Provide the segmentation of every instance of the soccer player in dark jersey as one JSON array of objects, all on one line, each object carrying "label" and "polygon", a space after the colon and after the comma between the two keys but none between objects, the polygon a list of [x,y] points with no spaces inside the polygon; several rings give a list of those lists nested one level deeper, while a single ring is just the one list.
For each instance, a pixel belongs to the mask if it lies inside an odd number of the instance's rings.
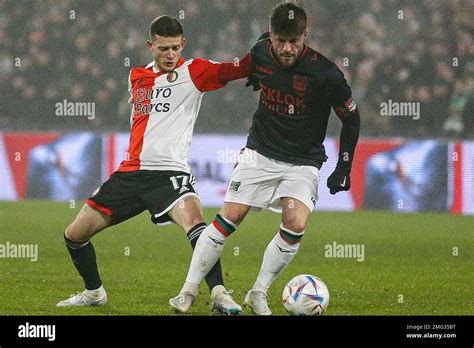
[{"label": "soccer player in dark jersey", "polygon": [[232,174],[225,199],[224,206],[213,222],[203,232],[196,246],[186,281],[179,295],[170,301],[180,300],[180,310],[184,312],[191,306],[197,295],[200,282],[220,256],[226,240],[237,228],[251,208],[256,209],[268,208],[282,211],[282,221],[277,233],[266,249],[260,271],[254,285],[245,297],[244,302],[256,315],[270,315],[271,311],[268,305],[267,291],[273,282],[295,256],[317,198],[317,187],[319,180],[319,170],[327,158],[323,144],[332,107],[342,122],[339,157],[337,166],[326,182],[331,194],[349,190],[351,166],[359,134],[360,119],[356,105],[351,96],[351,90],[338,67],[320,53],[305,45],[307,20],[305,10],[297,4],[285,2],[275,7],[271,13],[269,34],[263,36],[251,50],[252,75],[249,80],[261,90],[258,108],[254,115],[246,146]]}]

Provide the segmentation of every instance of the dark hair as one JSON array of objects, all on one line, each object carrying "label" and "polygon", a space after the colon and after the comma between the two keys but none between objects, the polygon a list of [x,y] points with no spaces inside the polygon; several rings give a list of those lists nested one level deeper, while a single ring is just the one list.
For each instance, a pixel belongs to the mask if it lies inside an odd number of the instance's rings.
[{"label": "dark hair", "polygon": [[287,36],[299,36],[306,30],[307,24],[307,17],[306,12],[302,5],[294,2],[283,2],[274,7],[271,13],[269,23],[271,32],[278,35]]},{"label": "dark hair", "polygon": [[149,30],[150,39],[152,40],[156,34],[163,37],[177,37],[183,35],[183,30],[182,26],[178,20],[174,17],[166,16],[168,15],[164,15],[156,18],[151,22]]}]

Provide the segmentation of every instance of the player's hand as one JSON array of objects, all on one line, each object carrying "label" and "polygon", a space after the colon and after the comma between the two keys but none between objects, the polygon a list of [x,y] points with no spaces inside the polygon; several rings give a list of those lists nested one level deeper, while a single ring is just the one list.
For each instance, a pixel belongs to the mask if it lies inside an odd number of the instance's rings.
[{"label": "player's hand", "polygon": [[327,186],[329,189],[331,194],[336,194],[337,192],[344,191],[348,191],[350,188],[350,175],[343,172],[342,172],[336,168],[336,169],[328,178],[327,182]]},{"label": "player's hand", "polygon": [[253,74],[247,78],[247,81],[245,85],[247,87],[252,86],[252,87],[254,91],[258,91],[260,88],[259,80],[256,74]]},{"label": "player's hand", "polygon": [[[260,90],[260,85],[258,75],[255,73],[252,74],[252,75],[248,77],[245,86],[248,87],[252,86],[253,90],[256,91]],[[268,30],[261,35],[257,41],[257,43],[262,40],[268,39],[270,36],[270,34]]]}]

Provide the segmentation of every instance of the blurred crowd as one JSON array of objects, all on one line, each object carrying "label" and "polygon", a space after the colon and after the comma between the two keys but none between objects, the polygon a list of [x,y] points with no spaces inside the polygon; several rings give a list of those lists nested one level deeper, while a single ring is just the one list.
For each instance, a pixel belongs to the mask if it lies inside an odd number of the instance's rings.
[{"label": "blurred crowd", "polygon": [[[0,0],[0,130],[59,130],[127,131],[130,126],[130,106],[127,102],[127,80],[130,67],[147,64],[153,59],[145,44],[149,24],[154,17],[163,14],[175,15],[183,24],[187,42],[184,57],[200,57],[221,61],[230,61],[245,55],[268,25],[268,16],[276,0],[162,0],[158,1],[130,0],[95,1],[49,0],[42,1]],[[371,137],[474,138],[473,96],[474,86],[474,0],[320,0],[300,2],[306,7],[309,17],[308,45],[335,61],[344,72],[359,106],[362,119],[362,135]],[[195,131],[205,133],[247,133],[259,95],[243,85],[245,81],[238,81],[219,91],[205,94]],[[95,117],[57,117],[57,104],[65,102],[95,102]],[[420,104],[420,116],[384,116],[381,112],[381,104],[389,102],[412,102]],[[333,116],[328,133],[337,136],[340,126]]]}]

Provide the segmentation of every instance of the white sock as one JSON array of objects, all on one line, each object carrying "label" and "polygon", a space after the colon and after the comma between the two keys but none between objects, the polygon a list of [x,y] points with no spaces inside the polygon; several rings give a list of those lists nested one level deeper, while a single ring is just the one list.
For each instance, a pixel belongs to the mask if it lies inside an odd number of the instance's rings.
[{"label": "white sock", "polygon": [[218,214],[214,222],[206,227],[201,234],[196,244],[193,254],[190,267],[187,276],[185,284],[180,292],[188,292],[196,294],[200,283],[217,261],[222,253],[226,239],[235,231],[236,226],[229,221]]},{"label": "white sock", "polygon": [[298,233],[289,230],[281,225],[280,230],[268,245],[265,251],[261,268],[256,281],[252,289],[255,290],[267,292],[273,282],[281,272],[282,272],[295,256],[299,248],[300,241],[305,231]]}]

